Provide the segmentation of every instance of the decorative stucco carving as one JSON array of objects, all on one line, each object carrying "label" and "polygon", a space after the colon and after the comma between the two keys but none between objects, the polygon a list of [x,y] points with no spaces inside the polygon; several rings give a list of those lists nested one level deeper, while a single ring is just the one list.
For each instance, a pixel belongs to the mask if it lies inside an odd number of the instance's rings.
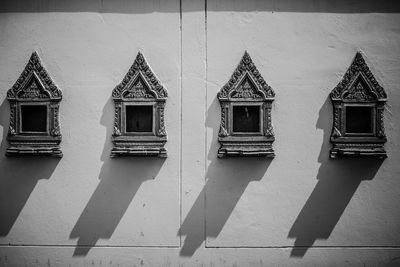
[{"label": "decorative stucco carving", "polygon": [[[112,157],[123,156],[150,156],[167,157],[167,152],[164,146],[167,140],[167,133],[165,129],[164,114],[165,103],[168,96],[166,89],[162,86],[146,61],[142,53],[139,51],[133,64],[120,84],[115,87],[112,93],[112,97],[115,105],[113,135],[112,137],[113,147],[111,154]],[[153,106],[153,128],[151,132],[127,132],[126,127],[126,122],[127,118],[126,107],[131,105],[148,106]]]},{"label": "decorative stucco carving", "polygon": [[[221,145],[218,151],[218,157],[237,156],[259,156],[274,157],[275,155],[272,146],[274,139],[274,135],[271,120],[271,107],[275,94],[271,87],[267,84],[257,69],[247,51],[246,51],[237,67],[229,80],[223,87],[218,94],[218,98],[221,106],[221,121],[218,139]],[[233,115],[233,108],[237,106],[249,107],[254,106],[259,108],[260,114],[258,124],[259,131],[255,132],[235,132],[233,129],[234,116]]]},{"label": "decorative stucco carving", "polygon": [[[127,91],[131,92],[134,91],[136,92],[138,96],[135,96],[140,98],[140,92],[147,96],[143,98],[147,98],[148,94],[153,94],[154,98],[161,99],[165,100],[168,96],[166,89],[162,86],[147,63],[142,53],[139,51],[134,62],[125,76],[121,83],[115,87],[112,93],[112,98],[121,98],[123,93]],[[134,98],[135,93],[131,95],[126,98]],[[136,81],[137,76],[141,78],[140,82]]]},{"label": "decorative stucco carving", "polygon": [[[45,69],[37,53],[33,52],[28,62],[20,76],[11,89],[7,90],[7,98],[10,104],[10,122],[8,135],[7,139],[9,143],[6,153],[7,156],[32,155],[42,155],[62,157],[62,153],[60,149],[61,136],[59,120],[59,107],[62,96],[62,92],[55,84]],[[22,127],[24,123],[22,119],[22,107],[27,106],[33,107],[41,106],[46,106],[46,132],[41,131],[39,132],[33,131],[22,131]]]},{"label": "decorative stucco carving", "polygon": [[[342,80],[332,91],[330,95],[333,106],[333,125],[330,139],[332,146],[330,153],[331,158],[343,157],[347,156],[351,157],[372,156],[381,158],[385,158],[387,155],[383,145],[387,140],[384,132],[383,117],[384,104],[387,100],[387,96],[384,90],[379,84],[368,67],[361,53],[357,52],[353,61],[344,76]],[[346,107],[350,112],[359,109],[371,109],[371,131],[364,132],[360,131],[355,132],[348,132],[346,129],[346,123],[352,123],[346,119]],[[368,120],[365,117],[361,119]]]}]

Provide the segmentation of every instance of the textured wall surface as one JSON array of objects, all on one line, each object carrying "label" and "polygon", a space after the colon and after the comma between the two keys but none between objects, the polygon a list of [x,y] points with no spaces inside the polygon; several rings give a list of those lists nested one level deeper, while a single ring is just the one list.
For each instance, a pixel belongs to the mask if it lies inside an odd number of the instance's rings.
[{"label": "textured wall surface", "polygon": [[[400,266],[400,260],[400,7],[393,1],[272,1],[196,0],[140,1],[110,0],[62,1],[53,0],[17,1],[5,0],[0,10],[0,266],[306,266]],[[388,158],[384,161],[352,159],[329,160],[332,107],[328,97],[352,61],[356,51],[362,51],[371,70],[388,95],[385,116]],[[246,49],[261,73],[276,94],[271,115],[276,139],[274,145],[275,159],[217,159],[220,109],[216,94],[229,78]],[[165,111],[166,117],[168,158],[164,160],[147,158],[110,158],[113,111],[111,92],[128,70],[139,49],[169,94]],[[20,75],[33,50],[38,52],[46,69],[63,92],[60,112],[63,158],[5,158],[10,108],[5,94]]]}]

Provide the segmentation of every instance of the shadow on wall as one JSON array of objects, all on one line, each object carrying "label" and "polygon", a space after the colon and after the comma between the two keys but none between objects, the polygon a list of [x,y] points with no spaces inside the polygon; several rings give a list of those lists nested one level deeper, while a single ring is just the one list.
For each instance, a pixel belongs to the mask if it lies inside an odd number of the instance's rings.
[{"label": "shadow on wall", "polygon": [[296,239],[294,245],[295,246],[291,252],[291,257],[303,257],[307,251],[314,243],[318,239],[328,239],[353,196],[362,181],[373,179],[382,163],[382,160],[364,158],[364,159],[351,158],[333,159],[329,159],[330,140],[329,142],[332,126],[332,109],[329,97],[328,97],[320,110],[316,128],[323,130],[324,134],[323,142],[318,160],[321,164],[317,176],[317,184],[301,211],[290,230],[288,237]]},{"label": "shadow on wall", "polygon": [[261,180],[271,162],[271,159],[261,158],[235,158],[217,159],[217,151],[219,147],[217,134],[219,130],[220,117],[214,114],[219,114],[219,101],[215,98],[209,110],[206,122],[206,126],[213,130],[213,138],[208,156],[210,163],[207,169],[206,177],[207,181],[201,192],[184,220],[180,229],[180,235],[186,236],[179,255],[188,257],[192,256],[195,252],[207,238],[215,238],[219,235],[250,182]]},{"label": "shadow on wall", "polygon": [[112,132],[114,109],[111,97],[103,109],[101,124],[105,126],[107,130],[107,137],[101,157],[103,164],[99,176],[100,182],[83,211],[70,234],[71,239],[78,238],[77,245],[73,255],[76,256],[85,256],[93,246],[95,246],[99,239],[110,239],[115,230],[126,211],[132,201],[140,186],[144,181],[155,179],[165,160],[158,158],[110,158],[110,154],[112,146],[110,140]]},{"label": "shadow on wall", "polygon": [[40,179],[49,179],[54,171],[61,158],[27,156],[19,157],[6,157],[5,154],[8,144],[6,138],[8,132],[9,120],[9,107],[8,100],[5,99],[0,107],[0,124],[3,129],[3,136],[0,148],[0,237],[7,236],[18,217],[21,211],[24,207],[36,185]]},{"label": "shadow on wall", "polygon": [[[349,0],[321,0],[317,1],[313,0],[251,0],[247,1],[225,0],[204,0],[204,5],[188,2],[184,2],[185,12],[190,12],[203,11],[206,6],[208,11],[228,11],[243,12],[256,11],[279,12],[310,12],[333,13],[400,13],[400,5],[398,0],[388,0],[384,1],[368,0],[359,1]],[[175,13],[180,13],[179,0],[161,1],[157,0],[149,1],[104,0],[90,0],[74,1],[52,0],[27,0],[23,1],[7,0],[2,0],[2,4],[0,7],[0,12],[92,12],[133,14],[158,12]]]}]

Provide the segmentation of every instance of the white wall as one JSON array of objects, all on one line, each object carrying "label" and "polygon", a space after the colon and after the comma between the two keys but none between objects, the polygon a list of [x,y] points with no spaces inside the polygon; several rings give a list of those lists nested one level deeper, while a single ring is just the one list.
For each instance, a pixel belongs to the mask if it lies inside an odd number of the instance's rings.
[{"label": "white wall", "polygon": [[[24,1],[17,3],[6,0],[0,11],[0,140],[0,266],[160,266],[249,266],[294,265],[341,266],[345,265],[394,266],[400,264],[400,211],[398,204],[400,200],[400,90],[400,8],[393,3],[384,5],[374,0],[360,3],[299,1],[194,1],[189,0],[149,1]],[[340,80],[358,50],[362,51],[371,70],[388,95],[385,116],[388,158],[382,162],[374,160],[330,160],[328,156],[332,116],[329,93]],[[259,70],[276,94],[272,117],[276,139],[274,147],[277,156],[273,160],[257,159],[217,159],[220,112],[216,94],[228,80],[246,49]],[[143,52],[149,64],[169,93],[166,111],[168,159],[109,158],[113,110],[111,91],[123,78],[139,50]],[[38,158],[5,158],[9,111],[6,93],[19,76],[34,49],[38,52],[47,70],[63,92],[60,114],[63,139],[61,144],[64,156],[61,160]]]}]

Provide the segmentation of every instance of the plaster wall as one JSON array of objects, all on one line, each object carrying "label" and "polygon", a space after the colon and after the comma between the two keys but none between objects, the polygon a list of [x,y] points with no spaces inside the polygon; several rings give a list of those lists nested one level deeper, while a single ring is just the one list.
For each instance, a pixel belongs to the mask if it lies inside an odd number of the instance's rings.
[{"label": "plaster wall", "polygon": [[[393,2],[364,1],[360,3],[348,1],[217,1],[172,0],[164,1],[89,1],[5,1],[0,8],[0,161],[0,266],[289,266],[294,265],[315,266],[395,266],[400,264],[400,189],[400,87],[400,8]],[[362,51],[371,70],[388,95],[385,116],[388,158],[384,161],[352,159],[329,160],[332,108],[328,97],[352,61],[356,51]],[[272,114],[276,140],[273,145],[277,156],[272,160],[252,158],[217,159],[220,108],[216,96],[221,87],[227,82],[245,50],[249,52],[257,68],[276,93]],[[146,158],[110,158],[113,116],[112,90],[122,79],[140,50],[169,94],[165,111],[168,136],[166,160]],[[34,49],[38,52],[47,70],[63,92],[60,112],[63,158],[59,160],[42,158],[5,158],[10,109],[5,94],[19,76]]]}]

